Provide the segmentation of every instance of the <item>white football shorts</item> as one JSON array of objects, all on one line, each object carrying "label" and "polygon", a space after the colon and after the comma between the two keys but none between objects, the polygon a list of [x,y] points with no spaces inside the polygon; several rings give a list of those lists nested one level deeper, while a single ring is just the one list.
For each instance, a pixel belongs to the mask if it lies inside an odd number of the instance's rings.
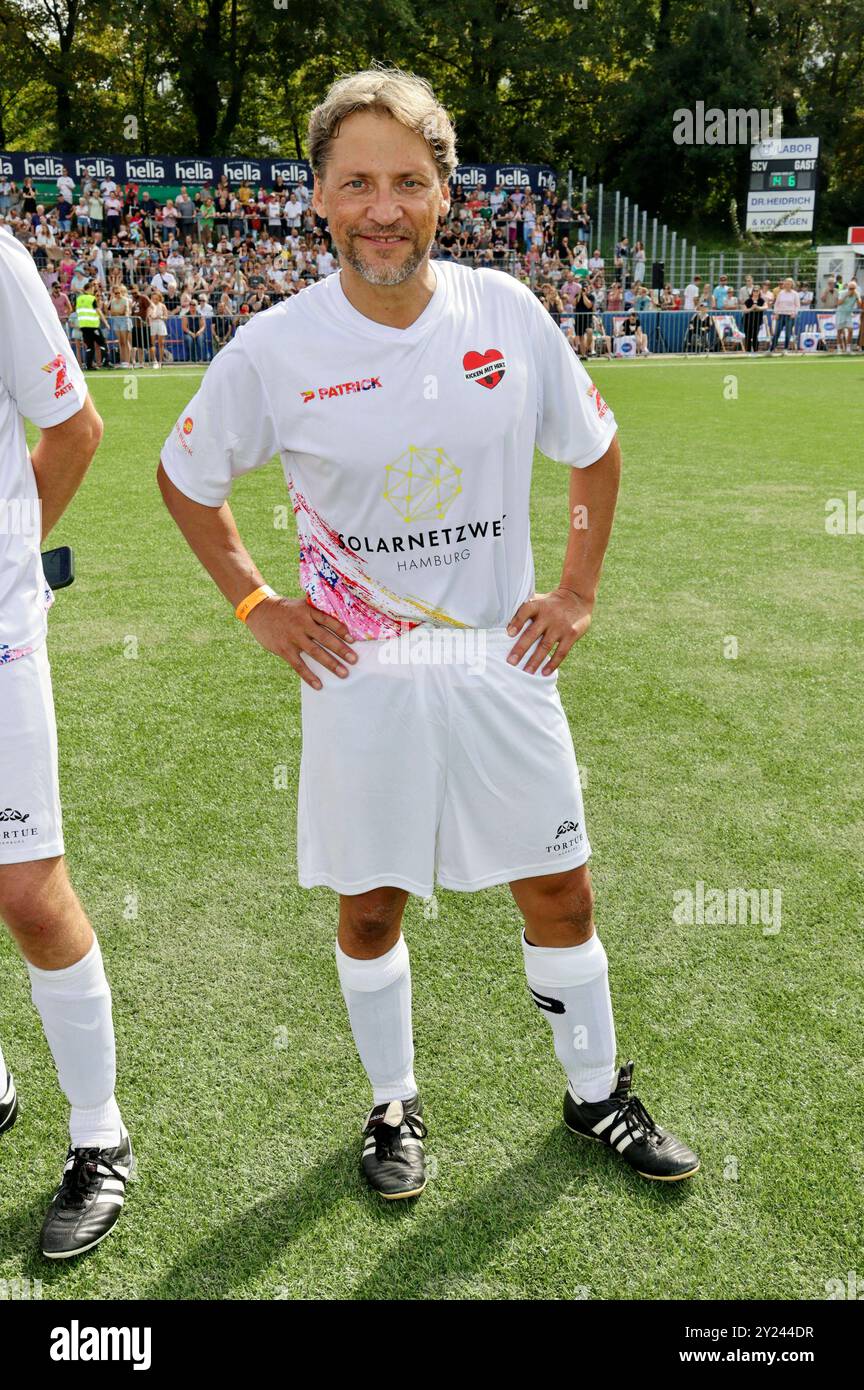
[{"label": "white football shorts", "polygon": [[505,660],[516,641],[504,628],[451,630],[422,625],[398,637],[354,643],[358,659],[342,679],[309,657],[306,662],[323,683],[318,692],[302,682],[302,753],[298,802],[298,876],[301,887],[327,886],[349,896],[383,886],[399,887],[422,897],[431,897],[436,883],[462,892],[578,867],[590,857],[578,768],[568,724],[557,689],[558,671],[547,677],[526,671]]},{"label": "white football shorts", "polygon": [[64,854],[59,786],[57,737],[50,669],[46,645],[42,643],[36,650],[11,662],[0,663],[0,865],[36,860]]}]

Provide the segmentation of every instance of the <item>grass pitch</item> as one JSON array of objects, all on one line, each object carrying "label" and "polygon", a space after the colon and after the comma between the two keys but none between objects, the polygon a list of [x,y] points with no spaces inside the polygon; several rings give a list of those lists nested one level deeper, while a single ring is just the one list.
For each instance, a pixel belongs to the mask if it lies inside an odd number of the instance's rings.
[{"label": "grass pitch", "polygon": [[[118,1094],[140,1164],[119,1227],[95,1253],[56,1268],[37,1255],[38,1229],[66,1147],[65,1110],[20,961],[7,937],[0,940],[0,1036],[22,1098],[19,1123],[0,1143],[0,1280],[40,1279],[42,1298],[277,1299],[819,1299],[860,1262],[861,815],[862,536],[826,534],[825,503],[857,486],[861,444],[851,428],[854,402],[864,394],[864,361],[711,361],[597,365],[592,373],[618,416],[625,462],[622,493],[593,628],[563,666],[559,684],[583,771],[599,929],[610,959],[620,1058],[636,1058],[636,1088],[659,1120],[701,1150],[702,1172],[686,1185],[647,1185],[604,1151],[567,1134],[561,1119],[563,1084],[547,1027],[524,986],[517,913],[505,886],[469,896],[437,891],[438,917],[411,898],[404,924],[413,959],[417,1068],[430,1124],[431,1182],[418,1204],[384,1205],[363,1187],[357,1143],[369,1096],[352,1044],[333,962],[336,896],[297,888],[294,817],[300,746],[298,679],[240,628],[164,511],[154,481],[159,446],[197,385],[194,372],[136,373],[138,399],[126,400],[121,373],[89,379],[107,433],[88,479],[51,541],[74,545],[79,577],[52,610],[50,647],[59,725],[67,853],[72,877],[99,934],[113,988],[120,1064]],[[232,501],[242,534],[269,582],[296,593],[295,534],[272,524],[287,497],[276,463],[238,483]],[[781,927],[675,923],[675,893],[707,888],[782,891]],[[537,456],[533,500],[538,588],[556,584],[568,525],[566,470]]]}]

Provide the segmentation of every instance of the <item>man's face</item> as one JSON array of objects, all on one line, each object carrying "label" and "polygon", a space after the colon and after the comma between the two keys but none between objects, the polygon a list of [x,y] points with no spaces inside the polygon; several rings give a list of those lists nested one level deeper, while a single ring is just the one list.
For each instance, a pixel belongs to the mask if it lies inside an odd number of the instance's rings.
[{"label": "man's face", "polygon": [[398,285],[412,277],[427,256],[440,218],[450,207],[449,187],[441,185],[431,153],[424,139],[385,114],[358,111],[345,119],[331,146],[331,153],[323,180],[315,175],[312,206],[325,218],[340,259],[372,285]]}]

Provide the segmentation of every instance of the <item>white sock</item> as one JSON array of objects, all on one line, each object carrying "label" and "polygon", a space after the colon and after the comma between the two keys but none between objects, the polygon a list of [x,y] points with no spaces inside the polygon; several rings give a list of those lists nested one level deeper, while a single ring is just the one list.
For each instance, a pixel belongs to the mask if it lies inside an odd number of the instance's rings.
[{"label": "white sock", "polygon": [[615,1063],[616,1043],[608,980],[608,964],[605,951],[596,932],[584,944],[563,948],[545,948],[528,944],[523,930],[522,941],[526,975],[535,1001],[542,1009],[552,1029],[556,1054],[566,1073],[572,1090],[578,1098],[590,1102],[606,1099],[613,1091],[617,1075]]},{"label": "white sock", "polygon": [[418,1093],[413,1071],[414,1054],[411,1012],[411,983],[409,953],[404,937],[400,935],[396,945],[384,955],[372,960],[355,959],[345,954],[336,942],[337,969],[357,1050],[373,1089],[373,1105],[393,1100],[410,1098]]},{"label": "white sock", "polygon": [[116,1071],[115,1040],[111,1012],[111,997],[98,942],[95,938],[90,951],[72,966],[57,970],[45,970],[28,963],[33,1001],[41,1017],[45,1034],[57,1068],[59,1083],[71,1106],[70,1135],[72,1146],[114,1147],[120,1143],[125,1132],[114,1094]]}]

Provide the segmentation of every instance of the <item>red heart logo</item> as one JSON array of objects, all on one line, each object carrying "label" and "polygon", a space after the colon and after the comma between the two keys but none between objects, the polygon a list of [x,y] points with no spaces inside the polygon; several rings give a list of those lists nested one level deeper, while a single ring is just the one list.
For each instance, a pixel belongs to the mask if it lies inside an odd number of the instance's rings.
[{"label": "red heart logo", "polygon": [[463,366],[467,379],[489,389],[493,389],[504,376],[506,367],[503,355],[500,350],[493,348],[482,354],[475,351],[468,351],[463,358]]}]

